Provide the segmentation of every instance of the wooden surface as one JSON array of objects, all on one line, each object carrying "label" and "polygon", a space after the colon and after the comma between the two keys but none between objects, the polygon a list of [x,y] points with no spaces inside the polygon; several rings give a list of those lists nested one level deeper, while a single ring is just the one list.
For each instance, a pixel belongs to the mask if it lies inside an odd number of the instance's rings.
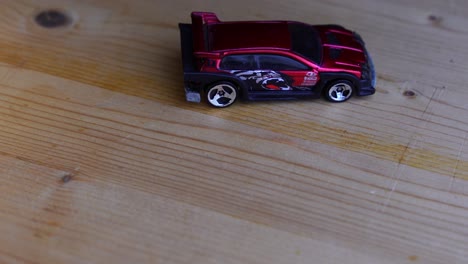
[{"label": "wooden surface", "polygon": [[[316,263],[468,263],[468,4],[465,0],[443,1],[362,0],[288,1],[126,1],[2,0],[0,19],[0,263]],[[177,22],[190,22],[189,13],[193,11],[216,11],[222,20],[288,19],[312,23],[338,23],[361,33],[374,59],[378,75],[377,94],[367,98],[355,98],[344,104],[332,104],[321,100],[292,102],[238,103],[224,110],[210,108],[207,104],[192,104],[184,101]],[[49,8],[66,12],[70,20],[66,26],[50,29],[37,26],[34,17],[40,12]]]}]

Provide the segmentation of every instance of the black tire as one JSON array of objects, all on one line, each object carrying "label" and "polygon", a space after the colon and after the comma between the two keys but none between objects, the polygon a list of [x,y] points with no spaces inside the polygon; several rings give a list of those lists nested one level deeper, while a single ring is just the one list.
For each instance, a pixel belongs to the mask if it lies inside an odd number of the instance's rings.
[{"label": "black tire", "polygon": [[328,84],[324,92],[325,98],[331,102],[339,103],[347,101],[348,99],[352,97],[355,91],[354,85],[349,81],[347,80],[338,80],[332,82]]},{"label": "black tire", "polygon": [[238,91],[235,85],[229,82],[219,82],[209,86],[206,90],[206,97],[209,104],[213,106],[218,108],[222,108],[227,107],[233,104],[237,99],[238,95]]}]

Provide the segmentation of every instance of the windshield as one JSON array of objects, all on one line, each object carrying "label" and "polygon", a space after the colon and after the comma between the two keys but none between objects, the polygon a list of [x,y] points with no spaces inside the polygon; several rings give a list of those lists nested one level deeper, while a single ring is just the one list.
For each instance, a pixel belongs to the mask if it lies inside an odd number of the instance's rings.
[{"label": "windshield", "polygon": [[288,24],[288,28],[291,35],[291,50],[299,54],[308,59],[316,64],[319,64],[321,60],[321,45],[319,35],[317,31],[311,26],[306,24],[293,22]]}]

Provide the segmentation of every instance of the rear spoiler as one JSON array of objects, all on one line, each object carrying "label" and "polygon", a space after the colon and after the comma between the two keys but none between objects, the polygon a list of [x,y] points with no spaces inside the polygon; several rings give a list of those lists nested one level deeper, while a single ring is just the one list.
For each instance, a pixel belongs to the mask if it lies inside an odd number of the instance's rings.
[{"label": "rear spoiler", "polygon": [[207,25],[210,24],[218,23],[221,21],[217,17],[215,13],[209,12],[192,12],[191,15],[192,22],[193,40],[193,44],[194,52],[205,52],[209,50],[208,45],[209,45],[208,38]]}]

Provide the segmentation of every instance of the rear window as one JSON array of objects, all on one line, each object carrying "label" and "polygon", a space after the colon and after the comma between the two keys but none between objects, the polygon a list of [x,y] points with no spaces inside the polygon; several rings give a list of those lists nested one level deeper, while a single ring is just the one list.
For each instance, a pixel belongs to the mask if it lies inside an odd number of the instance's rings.
[{"label": "rear window", "polygon": [[255,68],[254,66],[255,64],[253,55],[248,54],[250,55],[230,55],[223,58],[220,64],[220,69],[229,70],[251,70]]},{"label": "rear window", "polygon": [[318,32],[311,26],[306,24],[291,22],[288,27],[291,37],[292,50],[313,62],[319,64],[321,60],[322,53],[320,40]]}]

